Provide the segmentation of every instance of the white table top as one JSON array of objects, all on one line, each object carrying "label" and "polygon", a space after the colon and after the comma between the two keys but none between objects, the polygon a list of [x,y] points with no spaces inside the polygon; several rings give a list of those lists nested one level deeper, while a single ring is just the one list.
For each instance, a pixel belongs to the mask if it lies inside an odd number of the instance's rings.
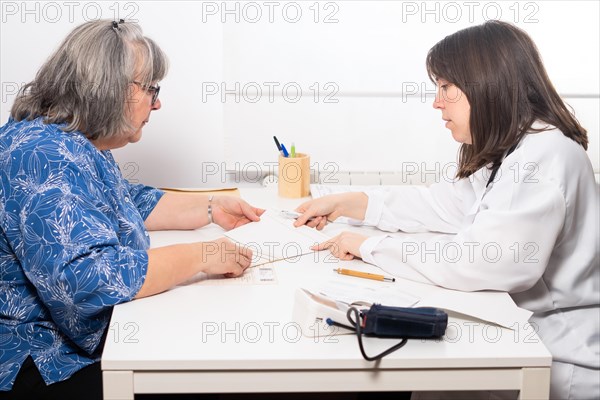
[{"label": "white table top", "polygon": [[[552,363],[550,354],[529,326],[521,326],[517,331],[451,315],[444,340],[409,340],[406,346],[385,358],[379,363],[366,362],[361,356],[354,336],[304,337],[292,318],[295,289],[333,278],[354,280],[358,278],[337,275],[331,269],[340,266],[324,252],[303,256],[295,262],[281,261],[275,263],[276,284],[221,284],[198,282],[176,288],[162,294],[115,306],[102,359],[102,370],[196,370],[335,369],[494,368],[527,366],[532,367],[548,367]],[[156,247],[177,242],[210,240],[223,235],[219,227],[212,226],[195,231],[152,232],[152,245]],[[271,189],[243,189],[242,196],[254,206],[281,209],[293,209],[301,200],[279,199]],[[373,356],[396,342],[391,339],[364,338],[366,351]],[[330,229],[343,229],[339,226]]]}]

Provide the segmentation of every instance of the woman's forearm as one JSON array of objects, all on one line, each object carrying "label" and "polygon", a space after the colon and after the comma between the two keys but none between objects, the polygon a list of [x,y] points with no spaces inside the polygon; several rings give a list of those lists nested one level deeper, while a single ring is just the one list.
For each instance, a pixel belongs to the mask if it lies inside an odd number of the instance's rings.
[{"label": "woman's forearm", "polygon": [[342,194],[338,201],[340,211],[342,216],[343,216],[358,220],[364,220],[368,203],[368,197],[365,193],[361,192],[350,192]]},{"label": "woman's forearm", "polygon": [[145,281],[135,298],[141,298],[153,295],[167,290],[183,282],[192,277],[201,271],[202,249],[204,243],[193,243],[191,244],[180,244],[151,249],[148,252],[148,267]]},{"label": "woman's forearm", "polygon": [[154,209],[146,219],[145,222],[146,229],[151,231],[158,230],[175,230],[179,229],[183,230],[194,229],[207,225],[209,223],[208,216],[208,196],[203,194],[187,193],[175,193],[167,192],[161,198]]},{"label": "woman's forearm", "polygon": [[226,238],[221,238],[208,242],[200,242],[185,244],[178,244],[148,250],[148,266],[145,281],[135,298],[141,298],[162,292],[184,282],[200,272],[204,272],[208,274],[219,274],[228,277],[236,277],[242,275],[245,269],[249,267],[252,260],[252,250],[233,242]]}]

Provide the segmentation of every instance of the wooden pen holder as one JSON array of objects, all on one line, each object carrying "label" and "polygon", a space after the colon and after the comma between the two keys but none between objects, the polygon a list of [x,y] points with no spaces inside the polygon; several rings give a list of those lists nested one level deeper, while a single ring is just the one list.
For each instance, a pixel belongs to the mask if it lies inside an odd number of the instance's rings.
[{"label": "wooden pen holder", "polygon": [[278,167],[278,192],[280,196],[290,198],[297,198],[309,196],[310,191],[310,157],[302,153],[296,153],[296,157],[289,157],[279,156]]}]

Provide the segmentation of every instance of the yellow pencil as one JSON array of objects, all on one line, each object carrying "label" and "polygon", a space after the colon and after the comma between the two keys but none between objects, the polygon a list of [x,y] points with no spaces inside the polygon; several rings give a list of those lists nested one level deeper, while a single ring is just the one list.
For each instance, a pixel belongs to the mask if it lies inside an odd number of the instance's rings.
[{"label": "yellow pencil", "polygon": [[386,277],[382,275],[376,274],[357,271],[339,268],[332,270],[339,274],[369,279],[381,281],[391,282],[395,282],[395,278]]}]

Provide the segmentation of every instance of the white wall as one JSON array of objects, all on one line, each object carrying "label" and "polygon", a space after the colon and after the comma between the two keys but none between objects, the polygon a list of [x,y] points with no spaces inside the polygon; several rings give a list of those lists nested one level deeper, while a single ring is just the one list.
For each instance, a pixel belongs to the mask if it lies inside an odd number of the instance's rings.
[{"label": "white wall", "polygon": [[[558,91],[573,108],[590,135],[589,155],[596,171],[599,167],[600,96],[599,69],[599,2],[591,1],[404,2],[400,1],[196,2],[3,2],[0,38],[1,123],[6,122],[16,87],[31,80],[43,61],[73,27],[92,18],[131,17],[139,21],[147,35],[155,39],[171,58],[171,72],[161,84],[162,109],[154,113],[141,142],[114,152],[127,178],[159,186],[215,186],[241,177],[253,181],[257,173],[272,171],[277,155],[271,136],[276,135],[288,146],[294,141],[299,151],[310,153],[313,166],[326,171],[398,171],[416,166],[421,172],[441,170],[455,159],[457,146],[443,126],[439,112],[431,108],[434,88],[426,76],[424,61],[428,49],[447,34],[497,16],[523,27],[535,40]],[[242,172],[228,174],[225,169],[238,169]]]}]

